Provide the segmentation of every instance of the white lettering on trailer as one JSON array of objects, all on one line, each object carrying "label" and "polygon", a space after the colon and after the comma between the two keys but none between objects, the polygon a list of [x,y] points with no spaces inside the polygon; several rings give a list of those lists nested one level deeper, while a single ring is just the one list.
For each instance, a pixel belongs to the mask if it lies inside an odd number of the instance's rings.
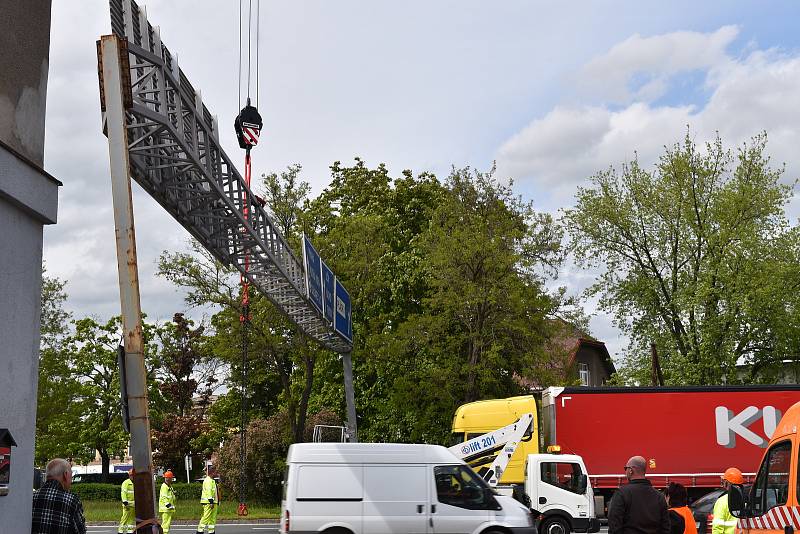
[{"label": "white lettering on trailer", "polygon": [[[737,434],[752,444],[764,448],[773,434],[781,417],[781,412],[772,406],[767,406],[760,410],[754,406],[749,406],[737,414],[723,405],[715,408],[716,437],[718,445],[728,448],[736,447],[736,438]],[[747,428],[754,422],[762,417],[763,429],[766,439]]]}]

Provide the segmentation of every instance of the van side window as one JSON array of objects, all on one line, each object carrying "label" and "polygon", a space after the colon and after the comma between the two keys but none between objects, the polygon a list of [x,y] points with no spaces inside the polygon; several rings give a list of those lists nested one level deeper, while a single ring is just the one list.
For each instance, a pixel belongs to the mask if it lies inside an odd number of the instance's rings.
[{"label": "van side window", "polygon": [[494,510],[499,509],[499,505],[495,499],[487,484],[468,467],[463,465],[446,465],[434,467],[434,472],[438,502],[462,508],[477,510]]},{"label": "van side window", "polygon": [[756,481],[752,489],[752,501],[753,513],[757,516],[762,515],[773,507],[785,505],[788,499],[789,475],[791,452],[791,441],[782,441],[773,446],[765,457],[757,475]]},{"label": "van side window", "polygon": [[568,462],[543,462],[541,465],[541,480],[548,484],[573,493],[582,494],[585,490],[581,483],[582,470],[578,463]]}]

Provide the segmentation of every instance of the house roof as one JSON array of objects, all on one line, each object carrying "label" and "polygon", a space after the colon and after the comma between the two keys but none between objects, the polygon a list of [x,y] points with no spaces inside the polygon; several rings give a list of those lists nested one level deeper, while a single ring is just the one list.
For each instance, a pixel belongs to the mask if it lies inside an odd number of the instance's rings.
[{"label": "house roof", "polygon": [[603,366],[608,374],[610,376],[616,372],[616,369],[609,353],[604,343],[590,337],[579,337],[575,342],[574,346],[571,353],[570,366],[574,364],[578,353],[580,349],[585,347],[595,349],[599,352]]},{"label": "house roof", "polygon": [[[577,356],[581,349],[587,349],[596,351],[609,377],[617,371],[604,343],[592,337],[573,325],[564,321],[556,320],[554,326],[560,331],[549,340],[547,349],[549,353],[564,355],[563,360],[559,358],[560,362],[566,362],[563,372],[567,372],[575,366]],[[538,389],[546,385],[538,384],[535,379],[517,377],[518,382],[524,386],[533,389]]]}]

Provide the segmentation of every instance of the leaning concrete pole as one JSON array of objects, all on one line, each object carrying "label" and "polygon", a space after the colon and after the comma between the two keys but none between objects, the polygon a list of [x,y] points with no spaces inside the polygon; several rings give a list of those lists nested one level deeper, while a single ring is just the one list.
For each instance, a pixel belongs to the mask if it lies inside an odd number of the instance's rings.
[{"label": "leaning concrete pole", "polygon": [[154,533],[161,532],[156,516],[148,408],[148,404],[143,337],[133,212],[129,166],[125,110],[131,101],[123,97],[130,94],[130,87],[127,48],[118,36],[113,35],[101,36],[99,48],[101,85],[106,116],[106,124],[109,149],[122,320],[124,339],[127,397],[130,419],[130,443],[134,469],[135,514],[138,527],[136,533]]}]

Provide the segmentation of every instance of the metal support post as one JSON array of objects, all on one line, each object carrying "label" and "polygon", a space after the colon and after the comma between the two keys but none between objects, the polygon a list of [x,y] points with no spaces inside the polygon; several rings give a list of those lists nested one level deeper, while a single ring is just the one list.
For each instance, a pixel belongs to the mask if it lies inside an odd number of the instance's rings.
[{"label": "metal support post", "polygon": [[109,149],[121,307],[125,353],[127,396],[130,418],[130,441],[134,470],[135,513],[139,534],[162,532],[156,516],[148,408],[147,388],[143,349],[143,331],[141,314],[133,212],[129,167],[125,109],[123,98],[124,91],[120,53],[127,54],[127,50],[121,50],[120,41],[116,35],[101,36],[100,47],[102,85],[103,89]]},{"label": "metal support post", "polygon": [[349,441],[354,443],[358,442],[357,428],[356,411],[354,397],[353,372],[352,368],[351,351],[343,352],[344,381],[347,410],[347,425]]}]

